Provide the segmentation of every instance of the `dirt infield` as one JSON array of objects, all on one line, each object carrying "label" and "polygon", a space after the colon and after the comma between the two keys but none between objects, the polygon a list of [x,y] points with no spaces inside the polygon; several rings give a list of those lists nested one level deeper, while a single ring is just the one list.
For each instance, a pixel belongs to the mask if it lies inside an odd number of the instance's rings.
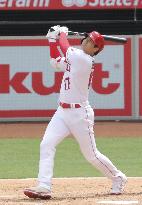
[{"label": "dirt infield", "polygon": [[[101,137],[99,136],[108,137],[131,137],[129,136],[136,137],[142,137],[142,122],[118,122],[115,121],[111,122],[96,122],[96,123],[94,127],[95,129],[95,133],[96,137]],[[30,122],[24,123],[20,122],[22,123],[0,123],[0,138],[17,138],[15,137],[22,138],[29,138],[42,137],[46,128],[47,124],[45,121],[44,123],[38,122]]]},{"label": "dirt infield", "polygon": [[142,178],[129,178],[126,187],[124,194],[117,196],[113,196],[108,194],[110,190],[111,186],[111,181],[105,178],[97,178],[87,178],[57,179],[53,179],[52,184],[53,182],[52,195],[52,199],[48,201],[40,200],[29,199],[28,197],[24,196],[23,192],[24,188],[35,185],[36,181],[31,179],[21,180],[13,180],[15,179],[7,180],[0,180],[1,187],[0,192],[0,205],[44,205],[48,204],[53,205],[95,205],[103,204],[102,201],[108,202],[104,204],[110,205],[109,201],[114,201],[114,205],[118,200],[120,205],[120,201],[129,201],[129,205],[131,201],[135,201],[140,205],[142,204]]}]

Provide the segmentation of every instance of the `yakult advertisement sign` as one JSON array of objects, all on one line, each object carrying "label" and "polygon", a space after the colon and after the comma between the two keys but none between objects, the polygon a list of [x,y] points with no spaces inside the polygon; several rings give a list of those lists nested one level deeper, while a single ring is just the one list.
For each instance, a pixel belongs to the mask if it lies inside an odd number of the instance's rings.
[{"label": "yakult advertisement sign", "polygon": [[138,8],[142,8],[142,1],[140,0],[56,0],[58,1],[54,0],[0,0],[0,10],[43,10],[58,9],[56,10],[65,9],[89,9],[127,9]]},{"label": "yakult advertisement sign", "polygon": [[[47,40],[37,39],[22,39],[20,40],[0,40],[0,113],[0,118],[25,117],[51,117],[57,108],[60,88],[63,72],[61,71],[56,71],[49,65],[49,49]],[[96,66],[89,98],[92,106],[95,107],[95,112],[97,116],[130,116],[131,114],[131,43],[129,38],[128,43],[124,45],[106,44],[103,52],[96,57]],[[70,39],[70,43],[74,46],[79,46],[81,40],[77,39]]]}]

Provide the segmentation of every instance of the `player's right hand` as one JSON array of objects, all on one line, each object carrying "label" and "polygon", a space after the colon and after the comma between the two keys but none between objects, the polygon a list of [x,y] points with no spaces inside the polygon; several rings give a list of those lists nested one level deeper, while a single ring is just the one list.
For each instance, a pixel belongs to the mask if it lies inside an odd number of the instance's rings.
[{"label": "player's right hand", "polygon": [[60,27],[60,33],[64,32],[67,36],[68,34],[68,29],[69,31],[68,27],[64,26]]},{"label": "player's right hand", "polygon": [[49,29],[47,34],[46,37],[47,38],[49,39],[47,40],[54,41],[52,42],[56,41],[57,38],[60,32],[60,26],[58,25],[56,26],[54,26]]}]

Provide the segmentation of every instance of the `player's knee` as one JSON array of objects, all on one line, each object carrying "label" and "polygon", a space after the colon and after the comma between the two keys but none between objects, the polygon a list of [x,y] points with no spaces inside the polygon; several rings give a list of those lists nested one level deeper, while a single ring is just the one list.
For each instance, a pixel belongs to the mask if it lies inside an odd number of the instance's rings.
[{"label": "player's knee", "polygon": [[51,147],[52,145],[49,140],[42,140],[40,144],[40,149],[42,149],[46,148],[46,149]]},{"label": "player's knee", "polygon": [[95,157],[93,156],[89,156],[89,154],[86,158],[89,163],[93,164],[95,160]]},{"label": "player's knee", "polygon": [[92,164],[97,164],[98,162],[98,150],[97,149],[92,152],[88,153],[87,153],[84,155],[87,161]]},{"label": "player's knee", "polygon": [[45,141],[43,140],[40,144],[40,152],[41,158],[46,158],[48,156],[54,155],[54,154],[56,150],[54,145],[48,141],[47,140]]}]

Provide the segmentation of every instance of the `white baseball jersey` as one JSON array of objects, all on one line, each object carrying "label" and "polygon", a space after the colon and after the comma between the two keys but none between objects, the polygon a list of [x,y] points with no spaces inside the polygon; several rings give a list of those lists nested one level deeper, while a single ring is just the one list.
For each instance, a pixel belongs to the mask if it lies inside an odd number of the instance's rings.
[{"label": "white baseball jersey", "polygon": [[69,47],[66,54],[67,67],[62,80],[60,94],[60,99],[59,97],[60,102],[69,103],[80,103],[84,102],[88,100],[89,88],[89,83],[92,70],[93,66],[93,60],[95,60],[91,56],[86,54],[83,50],[77,49],[78,48]]}]

